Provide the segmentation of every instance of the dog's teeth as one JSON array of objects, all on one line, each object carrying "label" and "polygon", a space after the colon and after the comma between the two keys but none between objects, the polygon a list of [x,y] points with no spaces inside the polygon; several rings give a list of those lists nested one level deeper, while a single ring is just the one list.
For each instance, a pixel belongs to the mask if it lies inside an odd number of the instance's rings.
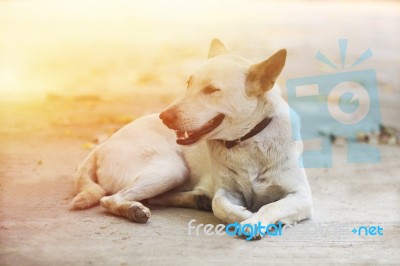
[{"label": "dog's teeth", "polygon": [[190,136],[188,134],[186,130],[184,133],[184,137],[187,138]]}]

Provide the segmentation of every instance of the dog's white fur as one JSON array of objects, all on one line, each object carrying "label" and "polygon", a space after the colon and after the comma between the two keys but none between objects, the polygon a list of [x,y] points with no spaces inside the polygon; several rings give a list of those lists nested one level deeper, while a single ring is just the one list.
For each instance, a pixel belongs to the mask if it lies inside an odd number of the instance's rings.
[{"label": "dog's white fur", "polygon": [[[281,50],[269,59],[258,64],[252,64],[243,58],[228,54],[222,43],[213,39],[207,62],[196,72],[190,78],[186,95],[163,112],[160,116],[168,127],[180,132],[192,132],[207,125],[220,114],[224,115],[223,121],[209,133],[195,138],[196,145],[189,146],[177,145],[174,131],[167,128],[156,115],[143,117],[126,126],[93,151],[79,168],[75,182],[77,194],[72,203],[73,209],[82,209],[92,206],[101,200],[101,205],[113,213],[127,217],[132,221],[145,222],[150,215],[150,210],[137,201],[150,199],[150,203],[168,206],[194,207],[207,209],[207,198],[212,199],[212,209],[215,215],[224,222],[233,222],[270,224],[280,221],[284,223],[294,223],[310,217],[312,213],[312,197],[304,169],[298,167],[298,158],[302,151],[302,143],[292,140],[291,133],[299,130],[297,123],[291,124],[289,107],[281,96],[279,88],[273,84],[285,64],[286,50]],[[237,139],[248,133],[265,117],[273,118],[270,124],[259,133],[228,150],[223,142]]]}]

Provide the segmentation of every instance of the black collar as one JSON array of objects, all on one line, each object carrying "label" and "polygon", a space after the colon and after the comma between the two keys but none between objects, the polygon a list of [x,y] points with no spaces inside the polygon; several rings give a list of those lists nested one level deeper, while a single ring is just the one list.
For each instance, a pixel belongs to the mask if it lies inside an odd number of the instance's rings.
[{"label": "black collar", "polygon": [[240,142],[248,139],[258,134],[259,133],[268,126],[268,125],[272,120],[272,118],[271,117],[267,117],[264,119],[259,123],[248,133],[242,137],[238,139],[230,141],[223,140],[225,147],[229,149],[235,146],[240,143]]}]

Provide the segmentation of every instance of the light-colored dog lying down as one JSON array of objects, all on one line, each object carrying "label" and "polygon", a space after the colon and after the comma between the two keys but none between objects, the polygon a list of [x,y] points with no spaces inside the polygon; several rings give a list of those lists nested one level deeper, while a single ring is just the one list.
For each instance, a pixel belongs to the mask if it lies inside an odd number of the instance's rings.
[{"label": "light-colored dog lying down", "polygon": [[282,97],[279,88],[274,85],[285,64],[286,50],[279,51],[261,63],[253,64],[238,56],[228,54],[223,44],[215,38],[211,44],[208,60],[189,78],[186,95],[159,114],[145,116],[127,125],[90,153],[79,168],[75,180],[76,195],[72,203],[72,209],[85,209],[99,203],[111,213],[125,217],[134,222],[146,222],[150,215],[150,210],[139,202],[148,198],[150,204],[210,210],[225,223],[240,222],[244,224],[294,223],[310,217],[312,213],[312,196],[304,169],[298,167],[298,159],[302,149],[302,143],[292,140],[289,107]]}]

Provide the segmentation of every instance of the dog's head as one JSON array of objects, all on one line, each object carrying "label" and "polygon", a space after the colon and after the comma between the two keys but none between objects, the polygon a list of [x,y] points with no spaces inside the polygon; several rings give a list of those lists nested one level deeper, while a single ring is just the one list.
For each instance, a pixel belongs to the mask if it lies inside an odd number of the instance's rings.
[{"label": "dog's head", "polygon": [[207,62],[191,76],[188,81],[187,91],[184,97],[173,104],[161,113],[160,117],[165,125],[177,132],[177,144],[188,145],[195,143],[201,139],[213,139],[232,140],[240,137],[251,130],[249,122],[255,119],[263,120],[256,117],[262,115],[256,111],[260,109],[260,105],[265,105],[268,100],[265,96],[273,87],[278,76],[284,67],[286,56],[286,50],[282,49],[263,62],[254,65],[242,58],[228,53],[224,45],[218,39],[212,41]]}]

